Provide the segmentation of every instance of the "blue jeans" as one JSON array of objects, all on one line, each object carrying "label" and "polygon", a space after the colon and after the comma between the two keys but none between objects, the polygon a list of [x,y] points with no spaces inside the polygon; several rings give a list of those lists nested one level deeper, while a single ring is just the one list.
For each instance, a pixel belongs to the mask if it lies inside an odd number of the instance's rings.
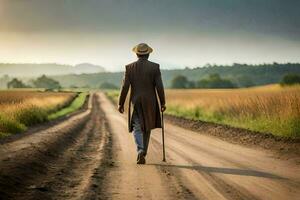
[{"label": "blue jeans", "polygon": [[132,118],[133,128],[133,132],[134,138],[136,145],[138,154],[139,153],[144,153],[145,156],[147,153],[148,146],[149,142],[150,135],[150,131],[146,131],[143,135],[143,132],[141,128],[141,125],[140,120],[139,120],[137,111],[135,110],[133,113]]}]

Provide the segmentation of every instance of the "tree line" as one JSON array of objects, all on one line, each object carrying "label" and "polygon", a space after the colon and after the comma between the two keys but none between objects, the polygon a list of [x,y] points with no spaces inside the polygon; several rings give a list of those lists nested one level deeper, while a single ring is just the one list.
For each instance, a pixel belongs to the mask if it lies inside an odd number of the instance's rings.
[{"label": "tree line", "polygon": [[231,81],[232,80],[221,78],[222,77],[218,74],[216,73],[208,75],[208,78],[199,79],[198,81],[194,81],[188,80],[188,78],[182,75],[175,76],[172,80],[171,85],[172,88],[182,89],[189,88],[235,88],[238,86]]},{"label": "tree line", "polygon": [[[192,68],[187,67],[183,69],[172,69],[164,70],[168,66],[161,65],[161,71],[164,84],[165,88],[171,88],[173,78],[179,75],[185,76],[190,82],[192,87],[194,82],[196,88],[198,80],[207,78],[211,74],[218,74],[222,77],[220,78],[229,80],[233,83],[238,87],[246,87],[264,85],[268,84],[279,83],[282,79],[284,75],[292,73],[300,74],[300,63],[291,63],[281,64],[277,63],[256,65],[239,64],[235,63],[235,64],[229,66],[217,65],[206,65],[202,67]],[[70,75],[58,76],[50,76],[55,79],[59,81],[62,86],[67,87],[74,84],[78,87],[89,86],[87,87],[95,88],[99,87],[103,83],[110,83],[118,87],[120,84],[124,75],[124,71],[120,72],[108,72],[93,74]]]},{"label": "tree line", "polygon": [[[238,86],[228,79],[222,78],[219,74],[215,73],[209,75],[208,78],[199,79],[198,81],[194,81],[188,80],[188,78],[182,75],[175,76],[172,80],[171,84],[171,88],[181,89],[198,88],[237,88]],[[7,88],[45,88],[51,90],[58,89],[62,88],[59,82],[55,80],[44,75],[42,75],[36,79],[31,81],[32,84],[26,84],[22,81],[16,78],[14,78],[7,83]],[[286,74],[279,83],[283,86],[287,85],[300,84],[300,75],[296,74]],[[101,89],[117,89],[118,87],[108,82],[104,82],[98,87]]]},{"label": "tree line", "polygon": [[61,86],[59,82],[55,80],[44,75],[42,75],[36,79],[31,81],[31,84],[25,84],[23,81],[16,78],[14,78],[7,83],[7,88],[45,88],[50,90],[59,89],[61,88]]},{"label": "tree line", "polygon": [[[186,81],[179,87],[183,88],[200,88],[221,87],[218,85],[225,85],[227,87],[249,87],[269,84],[280,83],[285,75],[290,74],[300,74],[300,63],[289,63],[281,64],[277,63],[254,65],[240,64],[236,63],[230,66],[214,65],[206,65],[202,67],[192,68],[163,70],[164,66],[160,67],[165,88],[173,88],[173,79],[178,75],[186,77]],[[66,87],[68,88],[73,87],[96,88],[118,88],[124,75],[124,72],[101,72],[103,73],[87,74],[82,74],[78,75],[74,74],[58,76],[53,76],[47,75],[48,78],[58,81],[61,87]],[[0,78],[0,88],[6,88],[8,83],[12,78],[0,72],[3,74]],[[21,77],[17,78],[25,83],[28,83],[28,78]],[[208,77],[213,74],[218,74],[220,78],[214,76],[212,78]],[[32,87],[36,87],[32,82],[27,84]],[[220,84],[220,79],[221,79],[222,84]]]},{"label": "tree line", "polygon": [[[230,79],[222,78],[219,74],[215,73],[209,75],[208,78],[203,78],[196,81],[189,80],[188,78],[182,75],[178,75],[173,78],[171,82],[171,88],[178,89],[200,88],[235,88],[239,87],[233,82]],[[300,84],[300,75],[296,74],[288,74],[284,76],[280,82],[280,84],[284,86],[287,85]],[[251,86],[250,84],[249,87]]]},{"label": "tree line", "polygon": [[[47,75],[43,75],[35,79],[30,81],[30,84],[26,84],[21,80],[17,78],[14,78],[7,82],[7,88],[43,88],[51,90],[59,89],[63,88],[62,87],[59,82],[51,78],[46,76]],[[99,85],[99,89],[117,89],[119,88],[115,85],[111,83],[107,82],[104,82]],[[71,85],[70,88],[79,88],[75,85]],[[8,77],[7,77],[8,79],[10,78]],[[85,87],[88,88],[88,86]]]}]

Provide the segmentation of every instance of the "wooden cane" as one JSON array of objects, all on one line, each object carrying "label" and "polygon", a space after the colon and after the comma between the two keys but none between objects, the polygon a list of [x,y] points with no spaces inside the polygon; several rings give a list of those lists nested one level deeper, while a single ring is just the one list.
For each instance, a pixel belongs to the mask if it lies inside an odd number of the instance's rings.
[{"label": "wooden cane", "polygon": [[163,112],[162,113],[162,137],[163,151],[163,160],[161,161],[166,162],[165,154],[165,150],[164,135],[164,125]]}]

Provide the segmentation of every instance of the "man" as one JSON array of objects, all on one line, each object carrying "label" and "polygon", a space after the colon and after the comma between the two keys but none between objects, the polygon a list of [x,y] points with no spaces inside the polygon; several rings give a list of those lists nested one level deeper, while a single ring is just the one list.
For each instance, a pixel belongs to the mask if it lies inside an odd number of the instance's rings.
[{"label": "man", "polygon": [[[129,88],[131,89],[128,112],[128,122],[129,132],[133,132],[138,154],[137,159],[137,164],[145,164],[145,157],[147,153],[151,129],[162,127],[161,121],[160,112],[164,112],[166,108],[165,103],[165,97],[159,64],[148,61],[149,54],[154,50],[145,43],[141,43],[134,47],[133,50],[136,54],[138,58],[136,62],[126,65],[126,69],[120,93],[119,100],[118,109],[120,113],[124,113],[124,105]],[[158,95],[161,107],[160,108],[157,97]],[[131,113],[131,105],[133,108],[133,113]]]}]

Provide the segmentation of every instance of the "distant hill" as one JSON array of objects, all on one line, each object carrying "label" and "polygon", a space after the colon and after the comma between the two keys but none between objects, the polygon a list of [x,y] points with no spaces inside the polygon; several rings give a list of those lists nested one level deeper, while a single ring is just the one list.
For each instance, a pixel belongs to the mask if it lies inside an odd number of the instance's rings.
[{"label": "distant hill", "polygon": [[80,74],[87,73],[85,74],[104,72],[105,70],[104,68],[100,66],[87,63],[84,63],[73,66],[71,65],[64,65],[52,63],[40,64],[12,64],[0,63],[0,78],[4,75],[8,75],[11,77],[34,77],[39,76],[44,74],[50,76],[57,75],[76,74]]},{"label": "distant hill", "polygon": [[74,69],[75,74],[88,74],[104,72],[106,70],[102,67],[97,65],[95,65],[88,63],[84,63],[76,65],[75,64],[73,71]]},{"label": "distant hill", "polygon": [[[196,81],[200,79],[205,78],[209,76],[209,74],[217,73],[223,78],[229,79],[233,82],[240,87],[245,87],[270,84],[279,82],[285,74],[292,73],[300,74],[300,64],[282,64],[272,63],[274,64],[251,65],[239,64],[235,64],[231,66],[209,66],[201,67],[190,69],[191,68],[172,70],[162,70],[162,75],[165,87],[170,87],[171,81],[175,76],[180,75],[186,76],[190,80]],[[89,74],[75,75],[53,76],[53,78],[59,81],[61,85],[66,87],[73,86],[83,87],[86,86],[94,88],[97,88],[104,82],[113,84],[119,87],[123,76],[124,72],[117,72],[113,73],[109,72],[105,72],[103,73]]]}]

